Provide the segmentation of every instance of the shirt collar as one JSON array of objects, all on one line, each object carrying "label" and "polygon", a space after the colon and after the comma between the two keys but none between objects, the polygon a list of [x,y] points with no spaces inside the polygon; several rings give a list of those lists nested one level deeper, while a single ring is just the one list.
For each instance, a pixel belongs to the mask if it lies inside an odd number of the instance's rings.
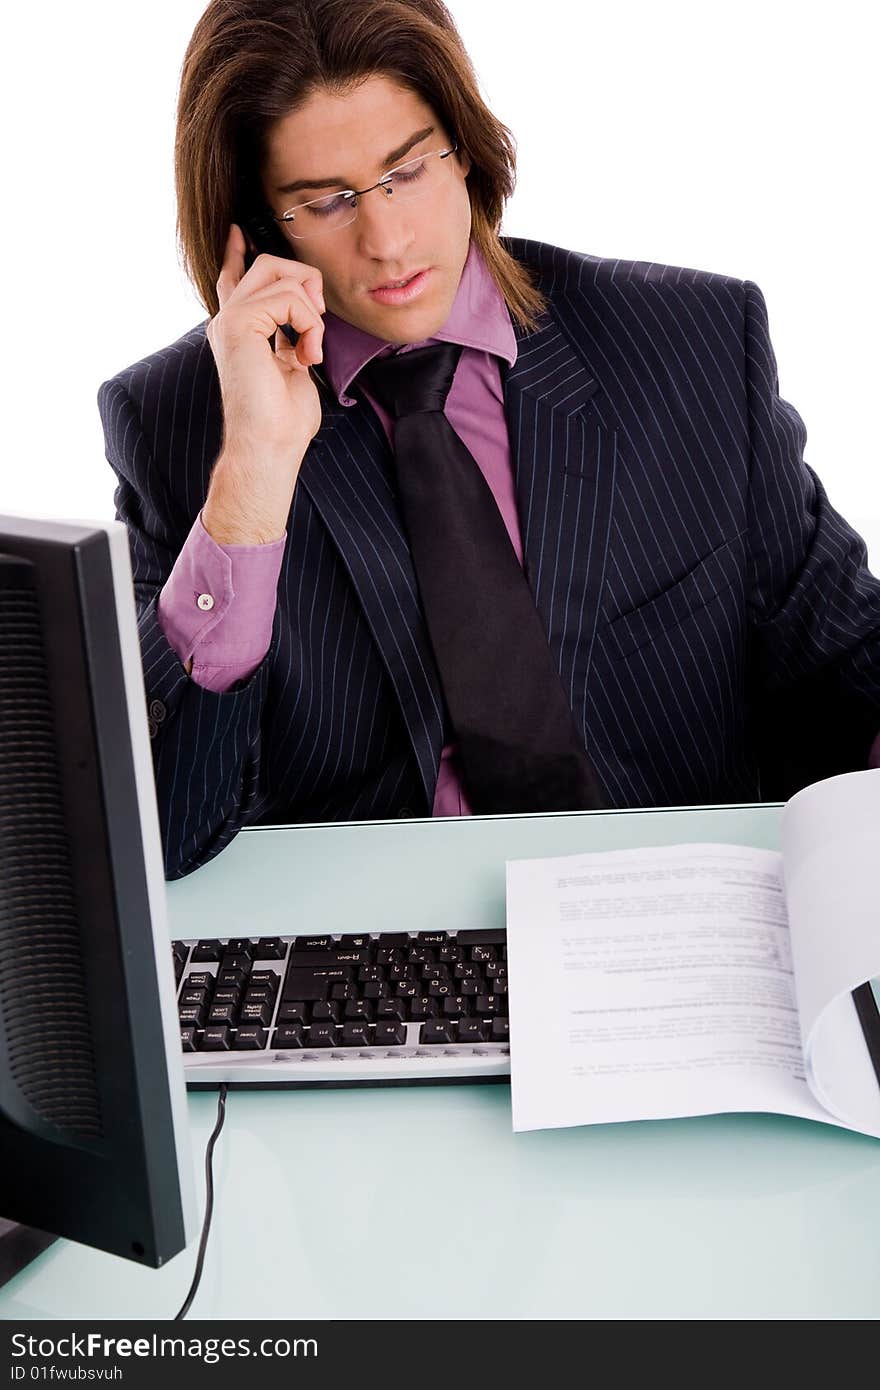
[{"label": "shirt collar", "polygon": [[[471,240],[455,298],[447,319],[431,338],[403,346],[398,350],[405,351],[436,341],[451,342],[497,355],[513,366],[517,355],[516,337],[507,305],[476,244]],[[355,401],[347,394],[347,389],[356,376],[371,359],[390,347],[388,342],[327,311],[324,317],[324,362],[326,375],[335,394],[341,405],[354,405]]]}]

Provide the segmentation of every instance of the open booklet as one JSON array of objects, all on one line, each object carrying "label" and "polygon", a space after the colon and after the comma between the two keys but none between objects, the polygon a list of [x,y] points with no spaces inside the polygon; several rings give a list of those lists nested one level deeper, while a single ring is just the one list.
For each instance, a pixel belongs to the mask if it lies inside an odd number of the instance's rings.
[{"label": "open booklet", "polygon": [[[730,844],[696,843],[513,861],[507,863],[507,924],[513,1125],[520,1130],[739,1111],[764,1111],[809,1118],[880,1137],[880,1083],[851,992],[880,973],[880,769],[830,778],[798,792],[782,809],[781,852]],[[555,1001],[552,1011],[534,1011],[534,998]],[[874,1001],[869,983],[859,996]]]}]

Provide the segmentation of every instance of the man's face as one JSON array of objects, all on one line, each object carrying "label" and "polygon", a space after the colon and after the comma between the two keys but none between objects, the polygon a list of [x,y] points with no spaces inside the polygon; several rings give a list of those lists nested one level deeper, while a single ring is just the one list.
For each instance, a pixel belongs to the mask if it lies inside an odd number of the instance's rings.
[{"label": "man's face", "polygon": [[[358,200],[357,217],[351,224],[304,240],[289,240],[294,257],[321,270],[326,307],[341,318],[386,341],[402,344],[430,337],[444,323],[452,307],[469,246],[471,211],[465,180],[471,163],[459,153],[443,160],[443,176],[428,194],[400,201],[376,188]],[[282,194],[281,186],[303,179],[340,178],[336,188],[366,189],[392,166],[385,162],[389,153],[407,145],[410,137],[432,125],[434,130],[393,161],[395,166],[429,151],[447,149],[452,139],[433,111],[415,92],[384,76],[373,75],[345,97],[320,91],[271,130],[262,176],[265,198],[278,216],[300,202],[327,196],[333,189],[317,188]],[[391,304],[377,301],[369,291],[427,268],[421,292],[408,302]]]}]

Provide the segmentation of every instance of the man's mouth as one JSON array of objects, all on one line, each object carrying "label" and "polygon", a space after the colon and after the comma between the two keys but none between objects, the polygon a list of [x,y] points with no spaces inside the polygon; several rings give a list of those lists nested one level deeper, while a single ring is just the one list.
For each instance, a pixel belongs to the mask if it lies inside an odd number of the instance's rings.
[{"label": "man's mouth", "polygon": [[401,279],[387,282],[373,287],[373,289],[383,289],[400,288],[407,284],[418,275],[422,273],[421,269],[413,272]]},{"label": "man's mouth", "polygon": [[414,270],[411,275],[406,275],[401,279],[390,279],[383,285],[377,285],[369,293],[378,304],[409,304],[410,300],[417,299],[427,283],[431,268],[426,266],[424,270]]}]

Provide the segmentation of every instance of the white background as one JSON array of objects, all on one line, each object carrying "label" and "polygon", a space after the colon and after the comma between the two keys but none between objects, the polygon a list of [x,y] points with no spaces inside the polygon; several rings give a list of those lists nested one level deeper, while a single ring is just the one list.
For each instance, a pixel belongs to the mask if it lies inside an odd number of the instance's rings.
[{"label": "white background", "polygon": [[[709,269],[756,281],[766,295],[783,396],[797,407],[808,428],[807,456],[839,510],[863,530],[880,560],[880,471],[875,427],[878,369],[878,249],[876,55],[867,0],[840,0],[833,6],[782,0],[623,2],[579,8],[560,0],[451,0],[450,7],[474,62],[486,101],[517,138],[520,180],[502,229],[594,254]],[[115,0],[16,6],[4,22],[3,157],[3,425],[0,510],[79,518],[113,516],[112,484],[95,397],[100,381],[207,317],[180,269],[175,245],[172,153],[177,85],[182,57],[203,0],[157,0],[141,6]]]}]

